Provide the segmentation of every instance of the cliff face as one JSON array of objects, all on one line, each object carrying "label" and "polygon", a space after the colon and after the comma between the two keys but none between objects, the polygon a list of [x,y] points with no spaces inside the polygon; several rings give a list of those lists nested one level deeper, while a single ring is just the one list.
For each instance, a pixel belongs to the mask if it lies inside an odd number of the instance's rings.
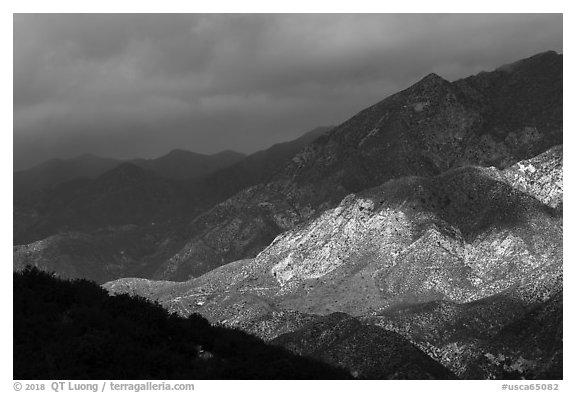
[{"label": "cliff face", "polygon": [[[268,339],[299,329],[333,312],[345,312],[370,325],[376,325],[404,336],[458,375],[483,378],[508,375],[522,363],[520,375],[545,375],[544,364],[555,363],[558,350],[543,351],[547,342],[533,339],[532,347],[513,340],[494,359],[506,359],[486,365],[481,355],[486,348],[494,348],[506,331],[524,318],[541,320],[537,310],[556,298],[562,287],[562,220],[557,201],[562,201],[562,148],[556,147],[539,156],[519,163],[506,170],[476,167],[457,168],[431,178],[407,177],[389,181],[380,186],[345,197],[337,207],[280,235],[255,258],[231,263],[190,281],[182,283],[166,283],[150,295],[170,309],[185,314],[199,312],[210,320],[240,327]],[[143,284],[139,280],[128,279],[106,284],[112,292],[142,293]],[[535,320],[525,335],[533,337],[539,325]],[[552,308],[555,317],[549,321],[561,321],[561,307]],[[555,193],[537,192],[539,184]],[[524,167],[536,169],[522,171]]]},{"label": "cliff face", "polygon": [[432,73],[413,86],[364,110],[303,149],[270,182],[246,189],[192,221],[187,230],[188,243],[156,272],[156,278],[180,280],[199,275],[230,261],[256,256],[278,234],[320,215],[328,209],[335,207],[346,195],[377,186],[391,179],[407,176],[430,176],[467,165],[493,166],[501,169],[540,153],[562,141],[562,56],[554,53],[546,53],[521,61],[511,66],[451,83]]}]

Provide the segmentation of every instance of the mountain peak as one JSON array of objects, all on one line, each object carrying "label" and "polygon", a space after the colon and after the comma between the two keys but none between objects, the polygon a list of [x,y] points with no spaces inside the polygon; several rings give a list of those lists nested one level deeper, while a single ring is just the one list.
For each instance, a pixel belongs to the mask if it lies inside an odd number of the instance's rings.
[{"label": "mountain peak", "polygon": [[447,83],[449,82],[435,73],[430,73],[424,77],[418,82],[414,85],[418,86],[421,85],[425,85],[442,84]]},{"label": "mountain peak", "polygon": [[447,86],[450,86],[450,82],[435,73],[429,73],[417,82],[408,88],[407,91],[409,94],[426,95],[431,94],[435,94],[439,92],[444,90]]},{"label": "mountain peak", "polygon": [[439,75],[433,72],[428,74],[421,80],[431,80],[440,79],[444,80]]}]

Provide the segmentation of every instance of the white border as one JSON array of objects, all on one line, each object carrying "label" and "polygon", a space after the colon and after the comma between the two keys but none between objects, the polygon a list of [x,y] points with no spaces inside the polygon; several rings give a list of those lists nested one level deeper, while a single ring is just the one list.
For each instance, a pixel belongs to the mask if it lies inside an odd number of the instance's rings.
[{"label": "white border", "polygon": [[[412,0],[407,2],[329,1],[294,0],[275,3],[260,1],[238,0],[222,0],[202,3],[167,0],[146,2],[136,1],[103,0],[90,2],[66,1],[58,0],[36,1],[4,2],[0,26],[2,30],[3,52],[11,54],[2,61],[3,128],[0,143],[2,163],[0,167],[5,192],[1,194],[2,252],[3,260],[1,293],[2,309],[5,313],[1,333],[3,342],[0,369],[1,376],[0,391],[13,392],[12,369],[12,320],[7,317],[12,311],[12,271],[10,262],[12,257],[12,196],[11,187],[13,154],[12,149],[12,64],[12,13],[43,12],[55,13],[62,12],[120,12],[124,13],[141,12],[151,13],[160,12],[228,13],[307,12],[353,12],[418,13],[457,12],[476,13],[480,12],[531,13],[564,13],[564,130],[566,156],[564,164],[564,212],[566,220],[564,237],[567,241],[564,253],[565,282],[564,295],[567,305],[564,309],[565,340],[564,363],[564,381],[559,382],[561,391],[576,391],[574,372],[574,339],[571,334],[574,327],[572,309],[574,302],[574,290],[572,284],[574,277],[574,249],[572,245],[574,237],[573,178],[575,159],[571,154],[576,130],[571,110],[573,106],[574,68],[573,44],[574,30],[574,6],[567,1],[523,2],[486,0],[481,2]],[[349,382],[289,381],[280,383],[273,381],[197,381],[197,391],[224,391],[285,392],[301,389],[319,391],[329,388],[331,392],[347,392],[357,388],[373,391],[411,389],[451,392],[490,392],[501,391],[502,381],[359,381]]]}]

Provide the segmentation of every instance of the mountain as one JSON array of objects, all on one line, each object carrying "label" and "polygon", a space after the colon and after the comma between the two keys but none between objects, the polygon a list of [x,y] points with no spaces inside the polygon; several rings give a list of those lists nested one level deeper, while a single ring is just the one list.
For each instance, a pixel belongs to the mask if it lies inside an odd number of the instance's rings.
[{"label": "mountain", "polygon": [[13,177],[14,199],[25,198],[30,194],[55,185],[79,178],[93,178],[111,169],[119,164],[120,160],[99,157],[91,155],[84,155],[69,159],[55,159],[47,161],[32,168],[25,170],[14,172]]},{"label": "mountain", "polygon": [[430,358],[400,335],[375,326],[365,325],[353,318],[343,313],[333,313],[308,324],[295,332],[284,334],[273,340],[272,344],[282,346],[300,355],[312,356],[313,358],[351,370],[353,376],[369,379],[456,379],[456,376],[438,363]]},{"label": "mountain", "polygon": [[[14,265],[18,270],[27,264],[57,272],[64,277],[75,278],[87,278],[100,282],[127,276],[151,277],[158,266],[183,247],[186,241],[187,225],[190,219],[238,191],[245,186],[264,181],[305,145],[326,131],[329,127],[319,127],[293,141],[275,145],[268,149],[249,156],[236,164],[196,180],[176,180],[160,176],[157,170],[145,169],[134,163],[123,163],[92,179],[78,179],[56,185],[37,194],[34,199],[14,200]],[[235,153],[225,152],[221,156],[235,157]]]},{"label": "mountain", "polygon": [[[149,188],[146,192],[156,192],[160,198],[173,199],[174,195],[170,196],[160,194],[183,194],[176,199],[192,200],[195,206],[182,209],[181,200],[175,204],[173,211],[181,210],[177,215],[196,214],[205,206],[198,202],[199,197],[193,197],[191,190],[198,190],[197,186],[193,187],[184,181],[202,177],[233,164],[243,159],[244,155],[231,151],[226,151],[212,155],[203,155],[181,150],[175,150],[164,156],[149,160],[134,160],[126,162],[87,155],[68,160],[52,160],[28,170],[14,173],[14,236],[16,244],[32,242],[59,233],[62,229],[85,230],[103,226],[134,223],[149,220],[150,206],[137,196],[144,188]],[[156,219],[165,219],[162,212]],[[110,193],[117,193],[113,199],[109,197]],[[87,203],[91,206],[87,217]],[[145,181],[149,182],[148,186],[142,185]],[[105,209],[104,215],[99,213]],[[73,205],[68,208],[66,204]]]},{"label": "mountain", "polygon": [[14,240],[16,244],[28,243],[51,235],[70,230],[89,232],[101,228],[129,225],[153,225],[156,220],[163,220],[184,214],[192,208],[188,203],[188,191],[182,184],[159,176],[152,172],[130,163],[123,163],[93,179],[85,179],[64,183],[45,191],[38,202],[31,209],[34,213],[30,222],[19,219],[22,211],[26,212],[25,208],[15,205],[15,223],[26,223],[21,228],[15,227]]},{"label": "mountain", "polygon": [[212,155],[206,155],[178,149],[172,151],[165,155],[154,159],[145,159],[123,160],[103,158],[88,154],[83,155],[69,159],[53,159],[40,164],[30,169],[14,172],[14,192],[15,198],[26,198],[29,194],[70,181],[83,178],[94,178],[124,162],[128,162],[153,172],[165,178],[183,180],[203,177],[240,161],[244,158],[244,154],[228,150]]},{"label": "mountain", "polygon": [[[331,130],[320,129],[290,143],[278,145],[245,158],[241,162],[202,178],[184,182],[161,178],[151,170],[146,172],[148,177],[157,177],[147,187],[152,191],[141,197],[139,188],[121,191],[116,198],[103,198],[97,180],[78,180],[61,185],[57,191],[46,192],[42,203],[30,207],[15,205],[15,244],[29,243],[65,232],[86,232],[90,234],[115,226],[136,225],[135,235],[143,238],[152,232],[154,239],[147,255],[136,252],[128,258],[142,261],[137,270],[117,268],[126,275],[169,280],[187,280],[235,260],[254,257],[274,240],[277,235],[319,216],[328,209],[336,207],[346,195],[376,186],[388,180],[404,176],[431,176],[469,164],[504,168],[543,151],[562,139],[562,56],[550,51],[518,62],[511,67],[483,73],[451,83],[434,74],[429,75],[413,86],[378,103]],[[40,250],[31,260],[47,261],[57,255],[43,256]],[[119,243],[113,260],[121,258],[124,247]],[[58,246],[66,259],[69,254],[64,247]],[[85,256],[76,255],[81,266]],[[523,187],[530,187],[531,179]],[[119,277],[111,274],[108,279]]]},{"label": "mountain", "polygon": [[[348,360],[339,364],[351,371],[371,372],[364,362],[374,365],[382,355],[378,351],[368,352],[369,344],[360,337],[334,333],[331,327],[310,330],[307,325],[322,322],[318,317],[345,312],[369,327],[376,326],[399,334],[460,377],[481,379],[518,377],[538,379],[561,375],[562,347],[561,343],[562,243],[563,233],[561,203],[562,195],[562,147],[557,146],[532,159],[522,161],[504,170],[491,167],[466,166],[452,169],[432,177],[407,176],[387,181],[381,185],[346,197],[335,207],[281,234],[254,258],[232,262],[186,282],[153,281],[125,278],[103,285],[112,293],[130,293],[147,297],[182,315],[200,313],[211,321],[241,328],[265,339],[285,343],[287,348],[328,361],[344,351]],[[325,347],[314,349],[314,334],[335,338]],[[554,193],[534,192],[539,187]],[[280,340],[283,335],[293,334],[290,339]],[[525,339],[510,339],[515,334]]]},{"label": "mountain", "polygon": [[159,263],[167,257],[166,252],[167,244],[162,244],[162,235],[166,228],[159,229],[155,226],[148,226],[140,227],[133,225],[127,225],[119,227],[103,229],[90,233],[86,233],[75,231],[65,231],[28,244],[13,246],[13,271],[21,271],[27,266],[32,266],[50,272],[58,272],[59,277],[78,279],[79,278],[88,278],[98,283],[129,276],[145,276],[148,266]]},{"label": "mountain", "polygon": [[185,180],[203,177],[224,168],[235,164],[241,161],[246,157],[244,154],[228,150],[216,154],[210,155],[199,154],[184,150],[176,149],[163,156],[153,159],[138,159],[130,161],[133,164],[156,173],[161,176],[170,179]]},{"label": "mountain", "polygon": [[265,150],[259,151],[248,156],[236,164],[223,169],[212,174],[204,178],[197,182],[196,188],[202,191],[205,195],[222,200],[226,199],[245,188],[255,185],[268,182],[273,176],[283,168],[284,164],[288,161],[307,145],[331,130],[333,126],[318,127],[306,133],[297,139],[287,142],[276,144]]},{"label": "mountain", "polygon": [[309,358],[295,355],[279,347],[265,344],[261,340],[239,331],[211,325],[200,316],[192,315],[185,319],[169,314],[160,307],[144,300],[120,296],[111,297],[95,284],[84,280],[64,281],[34,269],[14,274],[14,378],[28,380],[52,378],[65,379],[174,379],[178,380],[215,379],[351,379],[351,375],[340,368],[332,367]]},{"label": "mountain", "polygon": [[[14,270],[20,271],[30,264],[66,277],[88,277],[102,283],[105,290],[128,303],[125,294],[143,297],[192,322],[181,330],[209,330],[207,320],[216,330],[230,328],[249,334],[299,356],[307,356],[361,378],[562,379],[563,354],[563,214],[562,55],[550,51],[451,83],[432,73],[409,88],[387,98],[327,132],[321,130],[287,145],[275,146],[204,177],[184,181],[167,178],[132,163],[124,163],[91,179],[76,179],[45,190],[32,210],[15,206],[15,232],[29,243],[14,246]],[[89,311],[77,313],[78,304],[63,309],[51,304],[32,305],[52,300],[27,289],[19,307],[28,310],[62,310],[52,330],[90,343],[90,348],[107,348],[99,334],[85,338],[86,326],[117,319],[117,315],[98,317],[97,306],[90,304]],[[226,338],[201,343],[186,337],[220,360],[207,375],[236,362]],[[148,340],[164,334],[113,337],[112,342]],[[28,313],[25,332],[46,325]],[[200,370],[206,351],[188,353]],[[81,322],[79,330],[66,325],[71,314]],[[37,353],[37,347],[26,347],[27,338],[20,339],[26,353]],[[66,304],[84,295],[67,292]],[[122,321],[122,331],[133,330],[131,322]],[[60,349],[41,358],[52,359]],[[253,361],[243,356],[240,364]],[[99,359],[89,357],[92,367]]]},{"label": "mountain", "polygon": [[[142,296],[185,318],[199,314],[214,325],[238,329],[293,352],[343,368],[358,378],[386,378],[547,379],[562,378],[563,242],[562,55],[547,52],[452,83],[432,73],[414,85],[371,106],[335,128],[322,133],[281,164],[272,152],[263,162],[250,158],[200,179],[184,182],[166,178],[132,164],[91,179],[65,183],[62,198],[53,198],[39,221],[33,212],[22,213],[17,227],[40,221],[57,233],[38,242],[14,247],[14,269],[19,270],[29,263],[73,277],[87,275],[99,280],[110,294]],[[241,173],[253,174],[245,183]],[[291,148],[276,150],[290,155]],[[274,169],[264,165],[274,159]]]},{"label": "mountain", "polygon": [[563,379],[563,307],[562,290],[557,290],[550,298],[521,318],[509,324],[494,336],[483,342],[479,350],[481,354],[474,359],[476,367],[468,370],[464,378],[475,379],[488,374],[491,378],[505,379],[548,379],[559,380]]},{"label": "mountain", "polygon": [[309,144],[267,182],[247,188],[194,219],[186,230],[187,244],[155,272],[156,279],[185,280],[235,260],[253,257],[264,248],[279,234],[320,215],[325,211],[336,206],[346,195],[380,185],[388,180],[406,176],[434,176],[451,169],[469,165],[494,166],[501,169],[540,153],[562,141],[562,55],[547,52],[520,61],[511,66],[452,82],[447,81],[434,74],[430,74],[414,85],[366,109]]},{"label": "mountain", "polygon": [[45,270],[58,272],[60,276],[70,278],[86,278],[99,282],[127,276],[147,276],[151,266],[155,267],[171,256],[182,244],[165,238],[167,233],[177,233],[182,220],[196,213],[196,206],[190,203],[191,196],[190,189],[182,182],[163,178],[152,172],[130,163],[124,163],[93,179],[78,180],[59,185],[45,191],[28,220],[22,218],[27,213],[23,208],[15,206],[15,219],[13,257],[14,270],[20,270],[29,264]]},{"label": "mountain", "polygon": [[554,208],[562,210],[563,200],[563,155],[562,146],[560,145],[552,148],[536,157],[522,161],[506,169],[503,173],[507,182],[511,184],[516,188],[532,196],[546,204]]}]

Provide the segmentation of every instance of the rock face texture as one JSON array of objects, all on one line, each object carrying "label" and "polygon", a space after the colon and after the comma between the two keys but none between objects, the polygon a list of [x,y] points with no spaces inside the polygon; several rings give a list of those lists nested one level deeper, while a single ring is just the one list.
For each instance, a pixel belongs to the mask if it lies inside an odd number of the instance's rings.
[{"label": "rock face texture", "polygon": [[337,206],[346,195],[377,186],[389,180],[405,176],[433,176],[451,169],[468,165],[494,166],[501,169],[540,153],[562,142],[562,56],[552,52],[546,52],[491,72],[487,72],[451,83],[434,74],[430,74],[414,85],[366,109],[307,146],[267,183],[248,188],[198,217],[189,225],[186,245],[158,269],[154,277],[162,279],[181,280],[200,275],[216,267],[234,260],[253,257],[277,235],[322,214],[326,210]]},{"label": "rock face texture", "polygon": [[[562,351],[561,340],[562,246],[562,213],[556,201],[562,200],[562,146],[503,170],[478,167],[460,167],[430,178],[404,177],[344,198],[337,207],[280,235],[254,258],[228,264],[190,281],[155,284],[137,279],[123,279],[104,285],[112,292],[141,294],[158,301],[166,307],[183,315],[197,311],[212,321],[239,327],[269,340],[291,332],[308,338],[307,326],[322,321],[321,316],[338,312],[350,314],[364,324],[399,333],[460,377],[473,378],[529,377],[544,378],[557,373]],[[538,179],[555,193],[545,195],[525,186],[532,179]],[[318,358],[332,359],[330,353],[341,344],[335,339],[334,348],[318,354]],[[370,374],[370,366],[366,364],[354,371]],[[521,166],[537,168],[533,171],[517,172]],[[344,366],[353,371],[356,360]],[[525,340],[508,339],[514,333]],[[539,330],[556,332],[540,336]],[[297,351],[303,351],[301,344],[294,344]]]}]

